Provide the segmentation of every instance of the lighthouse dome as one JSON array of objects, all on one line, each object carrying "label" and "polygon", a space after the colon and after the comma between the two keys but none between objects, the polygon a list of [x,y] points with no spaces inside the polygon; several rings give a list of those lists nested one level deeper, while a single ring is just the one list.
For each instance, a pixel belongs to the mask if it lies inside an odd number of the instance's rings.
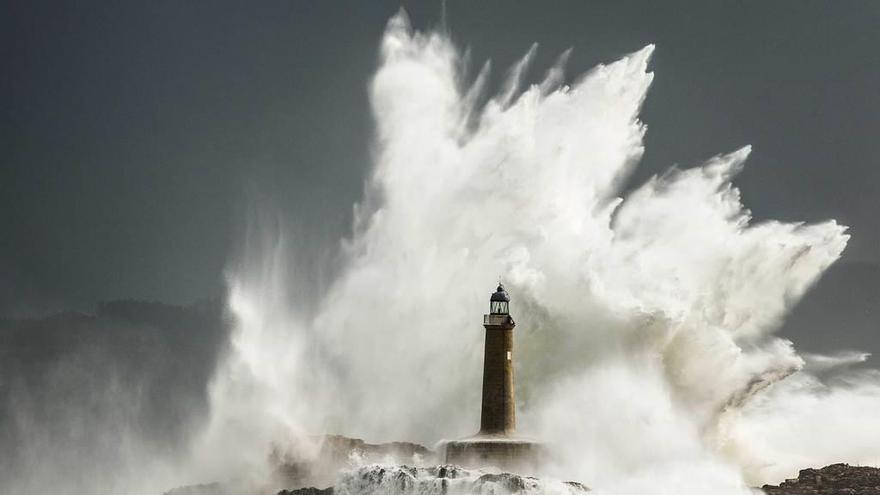
[{"label": "lighthouse dome", "polygon": [[490,301],[506,302],[510,302],[510,297],[504,288],[502,284],[499,284],[495,292],[491,294]]}]

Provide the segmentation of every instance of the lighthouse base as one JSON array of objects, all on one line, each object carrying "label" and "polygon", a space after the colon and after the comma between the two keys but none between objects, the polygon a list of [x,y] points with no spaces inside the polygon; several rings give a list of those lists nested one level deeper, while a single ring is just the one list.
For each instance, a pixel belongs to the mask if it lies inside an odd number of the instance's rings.
[{"label": "lighthouse base", "polygon": [[535,474],[542,455],[542,444],[526,439],[506,436],[479,435],[471,438],[447,442],[445,446],[445,458],[447,464],[453,464],[469,468],[478,468],[495,467],[507,472],[522,474]]}]

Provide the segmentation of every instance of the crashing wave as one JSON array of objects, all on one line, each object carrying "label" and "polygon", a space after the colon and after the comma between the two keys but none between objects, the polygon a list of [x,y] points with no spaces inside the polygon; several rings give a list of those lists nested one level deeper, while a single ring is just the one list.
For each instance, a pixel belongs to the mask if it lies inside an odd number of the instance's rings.
[{"label": "crashing wave", "polygon": [[423,468],[398,465],[381,465],[377,464],[364,466],[343,474],[334,488],[335,495],[465,495],[475,494],[488,495],[520,494],[527,495],[576,495],[586,493],[589,489],[577,482],[567,482],[551,481],[509,473],[465,469],[454,465],[445,465]]}]

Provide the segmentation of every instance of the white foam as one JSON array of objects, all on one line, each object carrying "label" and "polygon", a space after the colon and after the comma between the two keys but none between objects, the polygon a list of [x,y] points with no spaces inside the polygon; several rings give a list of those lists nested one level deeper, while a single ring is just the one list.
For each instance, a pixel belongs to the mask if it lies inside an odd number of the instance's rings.
[{"label": "white foam", "polygon": [[444,34],[412,32],[404,13],[389,21],[370,95],[376,125],[374,165],[351,237],[343,242],[342,267],[313,312],[298,312],[289,295],[309,289],[286,277],[295,254],[274,228],[254,229],[251,248],[231,271],[229,305],[237,324],[232,354],[212,387],[213,420],[203,443],[210,452],[225,452],[224,469],[254,467],[267,443],[323,430],[331,417],[339,432],[380,441],[400,439],[427,442],[473,434],[478,421],[482,328],[479,321],[499,275],[511,294],[516,330],[519,424],[524,433],[548,443],[557,456],[544,470],[557,479],[575,479],[612,492],[747,493],[746,486],[827,461],[866,462],[877,457],[866,444],[880,445],[880,429],[845,430],[833,452],[797,439],[813,434],[815,417],[791,406],[805,401],[834,425],[850,420],[841,403],[877,412],[876,379],[861,377],[858,387],[827,389],[822,384],[773,386],[809,380],[791,343],[772,336],[784,315],[844,249],[848,237],[837,223],[753,223],[731,181],[748,158],[749,146],[655,178],[621,198],[621,186],[642,155],[645,128],[637,116],[653,77],[647,70],[652,46],[580,75],[570,86],[560,86],[562,67],[551,69],[544,83],[523,87],[522,82],[532,51],[511,72],[506,89],[480,106],[486,78],[483,72],[472,88],[462,76],[460,54]]}]

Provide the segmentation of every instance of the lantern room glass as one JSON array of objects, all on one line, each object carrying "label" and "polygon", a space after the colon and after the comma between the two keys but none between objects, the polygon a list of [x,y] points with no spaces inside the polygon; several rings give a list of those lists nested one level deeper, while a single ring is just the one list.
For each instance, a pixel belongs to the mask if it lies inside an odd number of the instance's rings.
[{"label": "lantern room glass", "polygon": [[508,301],[490,301],[490,314],[508,314]]}]

